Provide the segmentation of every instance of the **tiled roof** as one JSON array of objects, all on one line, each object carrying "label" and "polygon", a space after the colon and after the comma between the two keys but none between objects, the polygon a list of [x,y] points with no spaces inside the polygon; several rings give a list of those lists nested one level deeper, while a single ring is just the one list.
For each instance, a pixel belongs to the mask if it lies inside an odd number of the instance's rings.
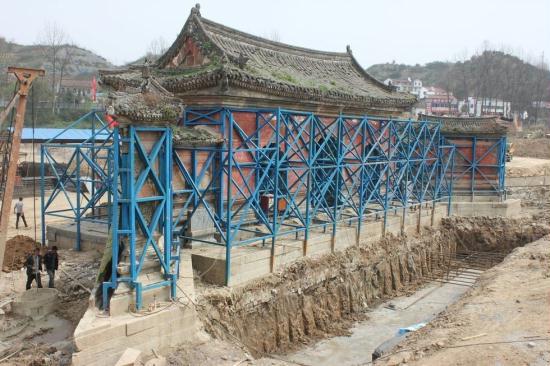
[{"label": "tiled roof", "polygon": [[479,134],[486,135],[505,135],[507,132],[507,126],[497,122],[497,117],[450,117],[419,114],[418,119],[423,120],[441,122],[441,133],[449,135]]},{"label": "tiled roof", "polygon": [[[370,107],[386,107],[409,108],[417,99],[410,94],[397,92],[368,74],[356,61],[348,47],[347,52],[326,52],[297,47],[257,37],[225,26],[203,18],[195,7],[176,40],[150,71],[163,87],[174,94],[219,86],[223,91],[233,87],[255,91],[268,95],[281,96],[303,101],[314,101],[337,105],[348,105]],[[136,87],[139,83],[140,75],[139,71],[127,70],[123,72],[102,74],[102,82],[115,88],[122,89],[128,85]],[[198,48],[205,61],[202,65],[186,66],[184,48],[190,39]]]}]

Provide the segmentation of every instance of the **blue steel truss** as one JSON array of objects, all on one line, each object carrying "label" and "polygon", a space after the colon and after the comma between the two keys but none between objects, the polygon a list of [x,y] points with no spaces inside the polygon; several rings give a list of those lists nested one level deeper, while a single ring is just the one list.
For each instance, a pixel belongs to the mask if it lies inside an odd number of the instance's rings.
[{"label": "blue steel truss", "polygon": [[[127,282],[135,291],[137,309],[141,309],[143,292],[148,290],[170,285],[171,297],[176,298],[177,270],[179,266],[179,247],[172,248],[172,190],[171,186],[172,156],[172,138],[171,129],[167,127],[143,127],[129,126],[125,136],[114,133],[114,154],[117,158],[114,163],[112,188],[113,196],[111,211],[111,223],[112,257],[111,280],[103,283],[103,304],[108,304],[108,289],[115,288],[122,282]],[[143,286],[139,279],[150,247],[159,263],[163,274],[163,280]],[[123,253],[128,270],[127,275],[120,275],[118,266],[121,261],[118,253]],[[159,241],[160,237],[165,238],[163,247]],[[145,135],[149,141],[143,141]],[[155,138],[151,144],[151,136]],[[138,245],[138,241],[144,243]]]},{"label": "blue steel truss", "polygon": [[[194,147],[188,149],[192,161],[185,161],[175,152],[174,160],[177,170],[185,182],[185,188],[173,192],[187,198],[179,209],[177,223],[189,212],[189,218],[201,207],[205,210],[216,232],[215,240],[204,240],[188,236],[189,220],[185,221],[178,234],[185,239],[226,246],[226,282],[230,282],[231,248],[256,242],[270,242],[273,257],[276,239],[290,235],[303,238],[303,250],[305,255],[310,231],[315,228],[330,229],[334,240],[339,223],[356,224],[358,235],[362,229],[361,224],[368,216],[383,217],[385,229],[389,210],[408,208],[450,199],[452,190],[452,171],[454,147],[441,144],[440,124],[436,122],[405,120],[343,115],[328,117],[310,113],[279,109],[187,108],[182,119],[185,126],[205,125],[217,130],[224,136],[226,143],[221,147]],[[272,208],[266,210],[264,199],[267,195],[273,203]],[[196,164],[199,154],[203,164]]]},{"label": "blue steel truss", "polygon": [[[84,221],[108,224],[112,243],[111,279],[103,284],[103,304],[107,309],[109,289],[114,288],[121,282],[126,282],[135,289],[136,307],[141,309],[143,291],[170,285],[171,296],[175,298],[177,275],[179,271],[179,246],[172,246],[172,190],[171,186],[172,156],[172,140],[171,129],[166,127],[153,128],[132,126],[124,130],[107,125],[101,118],[98,111],[90,111],[67,128],[77,128],[85,122],[88,128],[91,122],[92,134],[86,141],[76,144],[60,144],[53,142],[57,136],[41,145],[41,171],[42,241],[46,242],[46,221],[49,216],[73,219],[77,227],[75,249],[80,250],[81,244],[80,224]],[[145,285],[141,284],[139,277],[151,248],[164,276],[162,281]],[[53,190],[47,192],[44,181],[47,166],[56,178]],[[126,275],[120,275],[118,267],[126,263],[128,270]],[[154,137],[154,143],[143,141],[143,133]],[[61,154],[69,159],[62,163],[55,157]],[[125,263],[121,263],[119,253],[124,256]],[[53,208],[55,202],[57,207],[69,207],[61,209]],[[160,236],[164,239],[162,246],[159,241]]]},{"label": "blue steel truss", "polygon": [[[63,131],[41,145],[41,201],[42,243],[46,243],[46,221],[49,216],[74,220],[76,224],[76,238],[74,246],[75,250],[81,250],[81,222],[85,221],[106,223],[110,222],[109,210],[99,210],[100,202],[109,206],[112,198],[110,180],[113,168],[113,136],[114,132],[101,118],[98,111],[93,110],[87,113],[71,124],[67,129],[77,128],[83,124],[87,124],[86,128],[91,128],[92,132],[89,138],[81,143],[61,144],[55,142],[56,138],[63,135]],[[55,177],[53,189],[47,192],[45,184],[46,180],[46,171],[52,172]],[[66,161],[58,161],[60,156],[65,157]]]},{"label": "blue steel truss", "polygon": [[[365,230],[361,225],[366,219],[382,218],[385,232],[388,212],[402,209],[404,217],[409,207],[438,202],[450,203],[453,187],[454,145],[443,145],[438,122],[389,119],[365,116],[321,116],[314,113],[278,109],[186,108],[182,123],[187,126],[205,125],[218,131],[225,139],[224,146],[199,146],[183,148],[190,158],[185,158],[172,148],[171,130],[167,128],[151,128],[130,126],[127,130],[111,129],[94,113],[88,115],[97,119],[100,127],[96,132],[108,135],[100,141],[93,140],[73,146],[74,155],[66,170],[55,170],[58,182],[52,194],[68,196],[67,187],[72,184],[82,198],[84,192],[78,192],[87,179],[80,172],[78,165],[86,164],[93,172],[86,204],[71,205],[68,216],[77,220],[104,220],[109,224],[112,244],[111,279],[103,284],[103,303],[108,304],[108,291],[125,281],[136,290],[136,308],[141,308],[143,290],[170,285],[171,295],[175,297],[180,245],[173,245],[172,229],[177,228],[176,237],[226,246],[226,283],[230,282],[231,248],[258,242],[270,245],[273,258],[276,240],[288,236],[302,239],[305,255],[311,231],[315,229],[331,233],[333,242],[340,224],[355,225],[358,235]],[[162,281],[145,286],[140,283],[139,278],[149,247],[156,254],[164,277]],[[189,236],[190,218],[199,209],[204,209],[215,231],[211,240]],[[84,214],[94,209],[105,194],[110,208],[107,218]],[[46,214],[60,216],[61,212],[48,211],[51,197],[45,200],[43,187],[43,240]],[[43,163],[57,165],[46,144],[41,154]],[[128,274],[119,274],[120,253],[127,257]],[[172,173],[181,175],[184,186],[172,189]],[[156,134],[154,142],[144,143],[141,135]],[[159,236],[164,236],[164,246],[159,244]]]}]

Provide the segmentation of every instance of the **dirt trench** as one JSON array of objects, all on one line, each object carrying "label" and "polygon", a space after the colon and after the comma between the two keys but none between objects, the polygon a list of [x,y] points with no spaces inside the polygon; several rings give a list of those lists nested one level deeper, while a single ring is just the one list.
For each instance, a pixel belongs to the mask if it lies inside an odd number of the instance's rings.
[{"label": "dirt trench", "polygon": [[367,317],[369,308],[387,299],[414,291],[429,280],[430,275],[444,265],[443,258],[459,250],[496,251],[509,252],[515,247],[534,241],[550,232],[550,227],[542,222],[533,224],[533,219],[478,218],[449,218],[444,220],[441,230],[426,230],[422,236],[396,237],[390,236],[376,243],[351,247],[344,251],[315,259],[303,259],[282,272],[235,289],[203,289],[199,298],[199,313],[207,332],[218,338],[242,344],[256,357],[268,354],[289,352],[315,340],[332,336],[347,334],[353,322]]}]

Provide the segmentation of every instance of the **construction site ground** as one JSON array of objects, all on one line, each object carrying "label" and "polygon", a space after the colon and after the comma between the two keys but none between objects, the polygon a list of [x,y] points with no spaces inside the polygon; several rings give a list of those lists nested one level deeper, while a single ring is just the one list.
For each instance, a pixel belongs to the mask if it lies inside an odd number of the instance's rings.
[{"label": "construction site ground", "polygon": [[[24,212],[28,227],[25,226],[21,219],[17,229],[16,226],[16,216],[13,212],[13,208],[18,199],[17,197],[12,200],[12,213],[10,216],[8,224],[8,232],[7,237],[11,238],[17,235],[22,235],[33,238],[37,241],[41,241],[41,231],[42,227],[41,222],[41,201],[39,189],[38,192],[32,197],[26,197],[23,199],[24,207]],[[69,208],[67,201],[63,195],[59,195],[52,203],[49,207],[49,210],[52,211]],[[66,219],[60,217],[48,216],[47,223],[52,223],[65,221]],[[76,199],[76,193],[72,192],[66,192],[67,196],[74,202]]]},{"label": "construction site ground", "polygon": [[535,158],[550,159],[550,138],[530,138],[512,137],[508,139],[513,145],[513,152],[514,156],[531,157]]},{"label": "construction site ground", "polygon": [[510,178],[520,177],[541,176],[546,176],[550,175],[550,159],[546,159],[527,157],[518,157],[513,157],[512,161],[506,163],[506,176]]},{"label": "construction site ground", "polygon": [[[233,334],[230,327],[225,331],[212,332],[212,320],[217,318],[212,307],[205,304],[214,288],[200,284],[200,277],[195,278],[198,298],[197,309],[202,320],[207,322],[205,328],[193,341],[162,353],[170,365],[317,365],[324,363],[306,354],[322,356],[319,350],[327,345],[344,344],[352,350],[361,347],[354,335],[358,328],[376,327],[374,316],[391,310],[386,307],[391,303],[402,309],[419,297],[417,312],[428,311],[435,318],[425,327],[409,335],[406,340],[389,354],[376,362],[380,364],[454,365],[485,364],[519,365],[524,364],[541,365],[550,363],[550,238],[546,238],[516,249],[500,264],[485,272],[472,289],[466,288],[465,295],[447,298],[447,303],[429,310],[424,307],[431,299],[423,296],[436,286],[432,283],[423,283],[405,290],[392,299],[381,301],[363,314],[347,318],[323,331],[307,337],[295,337],[295,344],[276,352],[263,352],[252,348]],[[89,304],[90,292],[94,288],[101,254],[97,252],[76,252],[72,250],[61,250],[56,286],[59,292],[60,300],[54,314],[37,321],[7,314],[2,317],[0,341],[0,365],[69,365],[73,350],[72,337],[73,331]],[[13,241],[22,245],[16,254],[21,260],[21,254],[32,247],[34,238],[40,239],[40,199],[25,198],[25,211],[29,228],[15,229],[15,214],[10,218],[8,238],[22,235]],[[24,269],[15,270],[23,264],[12,256],[10,263],[3,262],[7,272],[0,272],[0,302],[19,295],[25,291],[26,274]],[[507,175],[514,176],[545,174],[550,164],[550,160],[515,157],[507,166]],[[530,225],[547,225],[550,220],[550,209],[548,204],[525,208],[520,232],[513,234],[520,238]],[[323,364],[370,364],[370,351],[365,348],[365,358],[357,357],[348,363],[349,352],[342,353],[342,359],[330,358],[330,363]],[[494,235],[491,230],[501,230],[488,221],[472,238]],[[271,279],[257,284],[274,294],[279,291]],[[343,262],[338,264],[333,256],[328,256],[324,264],[346,266]],[[282,275],[278,282],[298,276],[300,272],[291,273]],[[419,317],[408,318],[395,326],[426,319]],[[496,234],[490,245],[499,245],[502,241]],[[60,208],[65,207],[61,200],[53,204]],[[388,324],[383,324],[387,332],[393,331]],[[42,277],[43,284],[48,284],[45,272]]]}]

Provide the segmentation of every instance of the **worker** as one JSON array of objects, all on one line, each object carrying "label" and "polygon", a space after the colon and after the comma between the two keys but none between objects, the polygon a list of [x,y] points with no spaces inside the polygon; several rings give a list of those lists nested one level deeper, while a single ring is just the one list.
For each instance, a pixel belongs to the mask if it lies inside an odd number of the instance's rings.
[{"label": "worker", "polygon": [[23,198],[21,197],[19,197],[19,199],[14,206],[14,212],[16,215],[16,229],[18,229],[19,220],[21,217],[26,228],[27,227],[28,227],[24,214],[23,205]]},{"label": "worker", "polygon": [[48,288],[54,288],[54,282],[55,272],[58,268],[58,261],[57,246],[52,246],[48,250],[44,256],[44,265],[46,269],[49,279]]},{"label": "worker", "polygon": [[40,250],[41,249],[37,248],[34,250],[34,254],[30,254],[27,258],[26,262],[27,272],[27,276],[26,289],[29,290],[33,281],[36,280],[37,286],[38,288],[42,288],[41,278],[42,264],[42,257],[40,254]]}]

